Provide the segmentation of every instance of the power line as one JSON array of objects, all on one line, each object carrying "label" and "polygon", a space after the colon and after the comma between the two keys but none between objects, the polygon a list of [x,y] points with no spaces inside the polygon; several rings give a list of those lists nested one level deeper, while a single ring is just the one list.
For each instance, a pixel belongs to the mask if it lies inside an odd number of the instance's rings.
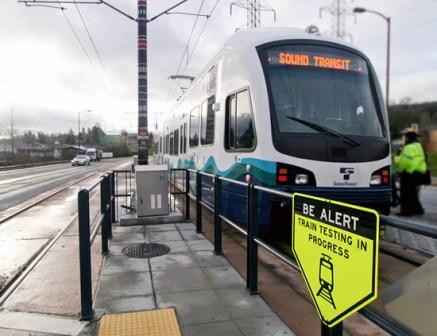
[{"label": "power line", "polygon": [[77,33],[68,17],[64,12],[64,8],[60,11],[62,12],[63,16],[71,30],[77,41],[81,47],[82,50],[93,67],[95,70],[95,66],[89,54],[84,46]]},{"label": "power line", "polygon": [[[196,18],[193,24],[189,37],[185,46],[178,65],[176,72],[176,74],[178,74],[181,68],[184,58],[187,53],[188,56],[188,50],[194,30],[197,24],[199,17],[200,16],[196,16]],[[176,86],[173,82],[172,84],[169,91],[168,96],[169,97],[172,95],[176,87]],[[197,14],[200,14],[201,11],[205,0],[202,0],[198,10]]]},{"label": "power line", "polygon": [[74,0],[74,4],[81,20],[84,27],[86,31],[91,44],[94,50],[99,62],[102,67],[105,74],[108,80],[109,77],[107,72],[106,67],[102,59],[90,32],[84,18],[76,1],[77,0]]},{"label": "power line", "polygon": [[[190,61],[196,49],[202,35],[206,27],[209,20],[206,20],[198,36],[196,41],[193,46],[191,53],[192,54],[187,55],[187,62],[185,67],[183,71],[184,72]],[[211,17],[217,7],[220,0],[217,0],[215,4],[209,14],[209,17]]]}]

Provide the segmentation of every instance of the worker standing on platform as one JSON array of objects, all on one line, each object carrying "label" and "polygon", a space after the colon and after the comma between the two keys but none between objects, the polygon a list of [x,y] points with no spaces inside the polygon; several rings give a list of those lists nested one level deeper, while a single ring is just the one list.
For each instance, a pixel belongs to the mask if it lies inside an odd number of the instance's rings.
[{"label": "worker standing on platform", "polygon": [[426,157],[424,149],[418,140],[418,136],[417,132],[411,129],[407,129],[403,135],[403,143],[404,145],[399,154],[395,156],[395,168],[400,177],[400,202],[401,210],[398,215],[404,216],[419,215],[424,215],[424,210],[419,199],[419,190],[421,182],[418,177],[426,173],[427,169]]}]

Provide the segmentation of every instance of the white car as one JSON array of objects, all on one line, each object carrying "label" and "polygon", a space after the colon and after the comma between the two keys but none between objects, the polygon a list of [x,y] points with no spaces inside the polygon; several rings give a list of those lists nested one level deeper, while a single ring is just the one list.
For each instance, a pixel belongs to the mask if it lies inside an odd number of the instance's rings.
[{"label": "white car", "polygon": [[77,166],[75,165],[81,166],[90,165],[90,158],[86,155],[78,155],[71,161],[72,165],[73,166]]}]

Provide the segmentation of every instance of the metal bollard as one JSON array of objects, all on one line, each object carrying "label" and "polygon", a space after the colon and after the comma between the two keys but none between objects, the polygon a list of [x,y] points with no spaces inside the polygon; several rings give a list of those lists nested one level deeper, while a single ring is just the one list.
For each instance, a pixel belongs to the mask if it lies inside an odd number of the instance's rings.
[{"label": "metal bollard", "polygon": [[187,170],[185,170],[185,212],[185,219],[188,220],[189,220],[190,216],[190,200],[189,196],[190,188],[190,172]]},{"label": "metal bollard", "polygon": [[199,171],[197,171],[196,174],[196,232],[201,234],[202,230],[202,217],[201,219],[202,213],[202,209],[201,202],[202,196],[201,175]]},{"label": "metal bollard", "polygon": [[90,228],[89,205],[89,194],[88,190],[83,189],[78,192],[78,208],[79,230],[79,243],[80,265],[80,276],[81,298],[81,320],[92,320],[94,313],[92,307],[92,287],[91,262],[90,239]]},{"label": "metal bollard", "polygon": [[253,295],[258,293],[258,245],[255,241],[257,234],[257,205],[258,193],[253,184],[249,184],[247,191],[247,263],[246,286],[252,296]]},{"label": "metal bollard", "polygon": [[106,203],[105,210],[106,216],[105,218],[107,226],[107,229],[108,239],[112,239],[112,221],[111,192],[111,174],[107,173],[109,174],[106,174],[106,183],[105,187],[106,191],[105,196],[106,194],[105,205]]},{"label": "metal bollard", "polygon": [[321,335],[324,336],[342,336],[343,332],[343,325],[341,321],[340,323],[335,326],[332,328],[329,327],[322,323],[321,324]]},{"label": "metal bollard", "polygon": [[[116,222],[115,201],[115,173],[113,170],[110,175],[111,191],[111,223],[115,223]],[[110,239],[111,237],[112,239],[112,234],[111,235]],[[112,233],[112,229],[111,232]]]},{"label": "metal bollard", "polygon": [[107,254],[109,250],[108,247],[108,237],[107,218],[109,214],[106,210],[107,200],[107,175],[104,175],[102,180],[100,183],[100,203],[101,215],[104,215],[103,220],[101,224],[101,245],[102,251],[101,249],[102,254]]},{"label": "metal bollard", "polygon": [[222,182],[220,178],[216,175],[214,179],[214,202],[215,206],[214,209],[214,253],[217,255],[222,255],[222,229],[221,220],[219,216],[221,207],[220,202],[220,198]]}]

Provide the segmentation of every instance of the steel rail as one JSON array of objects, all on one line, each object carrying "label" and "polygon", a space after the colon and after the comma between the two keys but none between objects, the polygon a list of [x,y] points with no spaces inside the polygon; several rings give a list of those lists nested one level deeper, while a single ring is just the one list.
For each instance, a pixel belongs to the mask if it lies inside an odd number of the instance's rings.
[{"label": "steel rail", "polygon": [[235,223],[228,219],[222,215],[219,215],[220,220],[221,219],[234,228],[246,236],[247,236],[247,231],[246,231],[240,227]]},{"label": "steel rail", "polygon": [[381,223],[386,225],[405,230],[411,232],[419,234],[436,239],[437,237],[437,227],[432,225],[427,224],[415,223],[411,223],[406,220],[390,216],[380,215]]},{"label": "steel rail", "polygon": [[98,221],[93,230],[90,236],[90,246],[92,246],[100,228],[102,223],[106,216],[105,214],[101,214],[98,219]]},{"label": "steel rail", "polygon": [[225,177],[219,176],[218,178],[223,181],[234,184],[246,187],[248,187],[248,183],[241,181],[233,179],[232,179]]},{"label": "steel rail", "polygon": [[261,240],[257,238],[253,239],[257,244],[261,246],[269,252],[274,255],[293,268],[301,273],[300,266],[299,268],[298,264],[288,257],[273,247],[269,245]]}]

